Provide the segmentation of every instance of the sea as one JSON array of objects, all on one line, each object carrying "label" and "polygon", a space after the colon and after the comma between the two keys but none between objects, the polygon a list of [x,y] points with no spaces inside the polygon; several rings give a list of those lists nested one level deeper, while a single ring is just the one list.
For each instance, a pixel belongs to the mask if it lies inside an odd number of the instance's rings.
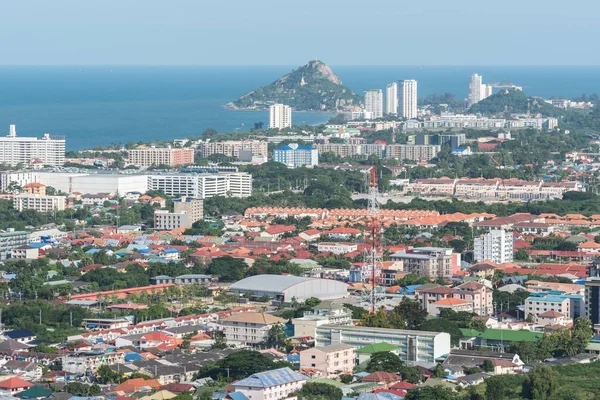
[{"label": "sea", "polygon": [[[268,112],[231,110],[222,107],[246,92],[267,84],[293,70],[292,66],[25,66],[2,66],[0,70],[0,135],[8,132],[9,124],[16,124],[18,136],[40,136],[44,133],[66,136],[67,150],[75,150],[117,143],[139,142],[201,136],[205,128],[213,128],[221,132],[245,131],[253,127],[256,121],[268,125]],[[600,92],[600,66],[338,66],[332,65],[332,70],[340,76],[344,84],[359,94],[370,88],[384,88],[388,83],[403,79],[417,79],[419,97],[435,94],[450,93],[460,99],[467,97],[469,75],[477,73],[483,76],[483,82],[510,82],[522,87],[525,93],[532,96],[572,98]],[[293,124],[317,124],[326,122],[332,115],[324,113],[293,112]]]}]

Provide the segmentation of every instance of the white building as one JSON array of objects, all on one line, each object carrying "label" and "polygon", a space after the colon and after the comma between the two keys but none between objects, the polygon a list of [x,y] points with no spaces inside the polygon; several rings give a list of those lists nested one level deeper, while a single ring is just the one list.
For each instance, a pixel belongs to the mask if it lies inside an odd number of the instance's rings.
[{"label": "white building", "polygon": [[50,172],[34,171],[32,175],[33,182],[38,182],[54,188],[59,191],[66,193],[112,193],[124,195],[129,192],[137,192],[144,193],[148,191],[148,180],[147,175],[139,174],[97,173]]},{"label": "white building", "polygon": [[[231,384],[236,392],[242,393],[247,399],[256,400],[270,400],[291,399],[290,394],[299,391],[306,382],[307,377],[286,367],[284,368],[257,373]],[[231,398],[239,398],[235,397],[231,396]]]},{"label": "white building", "polygon": [[283,104],[275,104],[270,106],[269,113],[269,129],[277,129],[290,128],[292,125],[292,112],[291,107]]},{"label": "white building", "polygon": [[9,134],[5,137],[0,137],[0,164],[15,166],[19,164],[28,165],[33,161],[39,162],[44,165],[61,166],[65,163],[65,138],[62,136],[53,136],[45,133],[41,139],[34,137],[17,137],[15,125],[10,125]]},{"label": "white building", "polygon": [[192,224],[190,216],[187,212],[183,211],[177,212],[171,212],[168,210],[156,210],[154,213],[154,227],[159,230],[171,230],[181,228],[190,228]]},{"label": "white building", "polygon": [[0,174],[0,190],[7,191],[12,182],[13,184],[22,188],[29,183],[33,182],[32,173],[31,171],[21,172],[23,171],[2,171]]},{"label": "white building", "polygon": [[468,98],[467,102],[469,107],[484,99],[488,97],[492,94],[492,86],[483,84],[482,81],[482,75],[474,74],[469,77],[469,85]]},{"label": "white building", "polygon": [[275,325],[285,323],[284,319],[262,312],[241,312],[243,313],[234,314],[220,321],[220,325],[228,343],[235,343],[243,345],[251,345],[263,342],[267,339],[269,330]]},{"label": "white building", "polygon": [[490,261],[494,263],[498,263],[513,262],[513,235],[512,231],[507,231],[500,229],[498,230],[491,230],[477,238],[474,239],[474,257],[476,261]]},{"label": "white building", "polygon": [[408,119],[412,119],[417,117],[417,80],[400,80],[398,87],[398,115],[404,118]]},{"label": "white building", "polygon": [[216,196],[249,197],[252,193],[252,176],[247,173],[238,172],[234,173],[196,174],[187,173],[156,175],[146,176],[148,190],[158,190],[169,196],[180,195],[197,199],[203,199]]},{"label": "white building", "polygon": [[415,145],[393,144],[385,146],[385,158],[394,158],[399,160],[428,161],[437,156],[441,150],[441,146],[437,145]]},{"label": "white building", "polygon": [[34,194],[20,194],[13,197],[13,206],[16,210],[21,211],[25,209],[31,209],[42,213],[46,212],[59,211],[65,210],[65,196],[38,195]]},{"label": "white building", "polygon": [[322,300],[344,298],[347,294],[347,285],[342,282],[329,279],[325,279],[278,275],[263,274],[245,278],[232,284],[229,289],[229,292],[240,294],[249,294],[253,297],[259,298],[265,296],[267,296],[275,300],[288,303],[295,299],[300,302],[312,297],[318,298]]},{"label": "white building", "polygon": [[365,92],[365,111],[373,113],[373,118],[379,118],[383,117],[383,93],[381,89],[370,89]]},{"label": "white building", "polygon": [[15,231],[10,229],[6,232],[0,232],[0,259],[4,260],[7,258],[13,248],[15,248],[27,244],[29,240],[29,233],[24,231]]},{"label": "white building", "polygon": [[261,140],[242,140],[240,141],[203,142],[198,143],[198,152],[202,158],[207,158],[214,154],[221,154],[230,157],[240,158],[240,152],[246,151],[250,152],[253,156],[259,156],[268,157],[268,142]]},{"label": "white building", "polygon": [[289,144],[275,149],[273,153],[273,161],[284,164],[290,168],[294,168],[304,166],[311,167],[318,164],[318,151],[317,149],[307,145],[300,145],[296,143],[291,143]]},{"label": "white building", "polygon": [[385,109],[386,114],[397,114],[398,110],[398,82],[394,82],[387,85],[386,90],[386,111]]}]

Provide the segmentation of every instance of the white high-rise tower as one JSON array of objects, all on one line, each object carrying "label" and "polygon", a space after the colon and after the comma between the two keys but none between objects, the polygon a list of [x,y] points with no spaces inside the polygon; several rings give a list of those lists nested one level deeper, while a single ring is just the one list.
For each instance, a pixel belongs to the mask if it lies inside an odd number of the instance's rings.
[{"label": "white high-rise tower", "polygon": [[292,126],[292,111],[290,106],[282,104],[275,104],[270,106],[269,119],[269,129],[280,129],[287,128]]},{"label": "white high-rise tower", "polygon": [[409,119],[413,119],[417,117],[417,80],[400,80],[398,86],[398,115],[404,118]]},{"label": "white high-rise tower", "polygon": [[469,107],[488,97],[492,94],[492,86],[483,84],[482,81],[482,75],[474,74],[469,77],[469,89],[468,93],[467,106]]},{"label": "white high-rise tower", "polygon": [[398,110],[398,85],[396,81],[387,85],[386,92],[386,107],[385,112],[388,114],[397,114]]},{"label": "white high-rise tower", "polygon": [[381,89],[370,89],[365,92],[365,111],[373,113],[373,118],[379,118],[383,117],[383,93]]}]

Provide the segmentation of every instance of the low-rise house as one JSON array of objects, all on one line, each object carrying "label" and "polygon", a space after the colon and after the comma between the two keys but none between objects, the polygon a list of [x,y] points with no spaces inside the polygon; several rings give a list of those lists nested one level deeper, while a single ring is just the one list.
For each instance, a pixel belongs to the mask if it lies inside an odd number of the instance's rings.
[{"label": "low-rise house", "polygon": [[338,255],[347,254],[358,250],[358,245],[355,243],[331,242],[321,242],[317,244],[317,251],[324,253],[330,253]]},{"label": "low-rise house", "polygon": [[288,398],[290,394],[300,390],[307,380],[307,376],[298,373],[286,367],[279,369],[257,373],[231,384],[235,391],[243,393],[248,399],[255,400],[278,400]]},{"label": "low-rise house", "polygon": [[8,360],[0,369],[0,370],[6,373],[17,375],[24,378],[31,380],[36,380],[42,377],[42,367],[38,364],[30,361]]},{"label": "low-rise house", "polygon": [[460,370],[467,368],[481,367],[486,360],[490,361],[494,367],[494,374],[510,374],[515,373],[521,369],[525,364],[520,358],[518,354],[510,353],[490,352],[453,349],[442,364],[445,369]]},{"label": "low-rise house", "polygon": [[354,367],[356,356],[355,348],[351,346],[343,344],[333,344],[326,346],[319,346],[305,350],[300,353],[300,370],[306,373],[327,377],[336,377],[342,374],[351,374]]},{"label": "low-rise house", "polygon": [[442,309],[448,309],[457,312],[466,312],[473,313],[473,308],[472,304],[465,300],[454,298],[445,298],[429,304],[428,305],[428,312],[430,315],[439,316]]},{"label": "low-rise house", "polygon": [[12,377],[0,382],[0,390],[4,390],[13,394],[19,393],[34,386],[32,383],[18,377]]},{"label": "low-rise house", "polygon": [[31,341],[36,339],[36,335],[28,329],[18,329],[4,332],[3,335],[6,339],[10,339],[15,340],[20,343],[27,343]]},{"label": "low-rise house", "polygon": [[123,392],[128,394],[137,392],[143,390],[148,390],[157,389],[162,385],[155,379],[150,379],[137,378],[133,379],[129,379],[118,385],[114,389],[115,392]]},{"label": "low-rise house", "polygon": [[124,361],[124,357],[125,353],[119,352],[95,352],[70,353],[63,355],[62,366],[64,371],[79,374],[86,374],[88,373],[95,374],[101,365],[107,365],[122,364]]},{"label": "low-rise house", "polygon": [[81,196],[81,200],[83,205],[86,206],[103,205],[105,201],[109,201],[112,197],[112,195],[108,193],[97,193],[95,194],[85,194]]}]

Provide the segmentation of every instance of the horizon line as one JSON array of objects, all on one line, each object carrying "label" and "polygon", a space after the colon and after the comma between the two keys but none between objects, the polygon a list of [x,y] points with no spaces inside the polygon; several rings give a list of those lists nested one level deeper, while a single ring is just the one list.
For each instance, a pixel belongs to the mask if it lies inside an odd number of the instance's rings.
[{"label": "horizon line", "polygon": [[[296,64],[117,64],[108,64],[0,64],[0,68],[3,67],[299,67],[307,64],[298,65]],[[324,63],[328,65],[338,67],[416,67],[420,68],[433,67],[600,67],[600,64],[346,64]]]}]

